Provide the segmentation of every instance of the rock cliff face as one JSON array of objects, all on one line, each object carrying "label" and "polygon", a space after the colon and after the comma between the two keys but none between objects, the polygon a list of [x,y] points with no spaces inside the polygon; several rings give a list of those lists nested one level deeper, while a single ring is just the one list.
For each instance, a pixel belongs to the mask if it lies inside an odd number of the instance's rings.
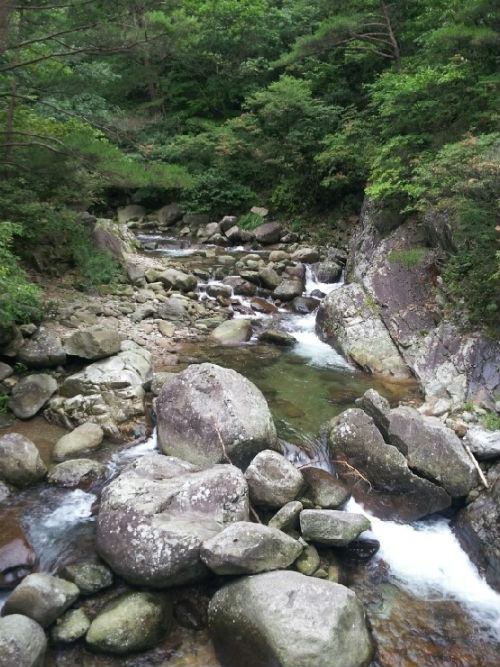
[{"label": "rock cliff face", "polygon": [[426,401],[432,405],[443,398],[445,407],[453,407],[471,399],[489,402],[500,389],[500,346],[480,332],[463,332],[443,311],[444,297],[436,263],[438,252],[453,249],[453,240],[446,220],[435,216],[428,216],[419,226],[413,221],[402,223],[395,217],[385,216],[367,201],[362,210],[359,230],[352,238],[346,278],[362,286],[404,361],[419,381],[424,392]]}]

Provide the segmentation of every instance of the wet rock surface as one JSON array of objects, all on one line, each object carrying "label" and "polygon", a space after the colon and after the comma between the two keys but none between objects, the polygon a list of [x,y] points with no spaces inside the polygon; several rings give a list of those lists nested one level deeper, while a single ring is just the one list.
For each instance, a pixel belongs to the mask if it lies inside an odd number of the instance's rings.
[{"label": "wet rock surface", "polygon": [[41,626],[30,618],[19,614],[15,614],[0,619],[0,667],[42,667],[47,645],[45,634]]}]

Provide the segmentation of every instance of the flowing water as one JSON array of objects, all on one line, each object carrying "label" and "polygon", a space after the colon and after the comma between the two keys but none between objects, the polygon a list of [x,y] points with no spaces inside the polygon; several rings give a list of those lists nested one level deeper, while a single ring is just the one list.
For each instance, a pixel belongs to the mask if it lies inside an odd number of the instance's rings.
[{"label": "flowing water", "polygon": [[[371,520],[371,532],[380,542],[380,550],[367,565],[346,564],[344,582],[351,586],[363,602],[378,645],[377,654],[371,667],[498,667],[500,663],[500,596],[485,583],[455,538],[447,518],[431,518],[408,524],[386,521],[376,517],[361,504],[362,498],[349,500],[347,510],[364,512]],[[309,461],[331,470],[321,427],[334,416],[354,404],[354,400],[372,386],[394,403],[416,396],[416,386],[385,383],[357,371],[329,345],[318,338],[315,331],[315,314],[298,315],[282,310],[274,315],[251,315],[258,329],[272,323],[292,333],[299,342],[287,352],[259,344],[255,339],[237,348],[217,348],[210,345],[187,346],[190,355],[198,361],[209,361],[233,368],[255,382],[267,397],[288,457],[299,465]],[[41,484],[22,493],[7,503],[20,513],[23,525],[40,559],[41,570],[54,571],[69,554],[92,552],[97,493],[78,490],[55,489]],[[50,652],[45,667],[134,667],[165,666],[214,667],[218,665],[206,630],[196,631],[178,627],[160,646],[141,655],[115,658],[90,654],[81,646]],[[108,445],[98,455],[107,464],[109,477],[116,475],[127,463],[156,449],[155,433],[148,440],[123,447]],[[181,258],[207,268],[214,259],[204,257],[203,252],[178,240],[149,235],[141,241],[156,244],[154,251],[175,260]],[[54,427],[37,418],[28,423],[38,436],[37,441],[55,441]],[[305,293],[318,289],[325,293],[340,286],[318,283],[308,270]],[[240,297],[238,307],[250,314],[248,300]],[[45,444],[42,454],[47,461],[51,450]],[[0,607],[6,595],[0,593]]]}]

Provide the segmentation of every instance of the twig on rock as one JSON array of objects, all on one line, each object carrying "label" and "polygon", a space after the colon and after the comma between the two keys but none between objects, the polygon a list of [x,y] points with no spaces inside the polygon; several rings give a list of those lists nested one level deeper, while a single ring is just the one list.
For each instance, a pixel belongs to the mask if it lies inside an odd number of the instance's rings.
[{"label": "twig on rock", "polygon": [[337,460],[333,460],[333,463],[343,465],[347,467],[350,471],[345,473],[346,477],[348,475],[355,476],[362,480],[367,484],[370,490],[372,490],[372,485],[366,476],[365,476],[357,469],[346,461],[339,459]]},{"label": "twig on rock", "polygon": [[476,469],[479,475],[481,481],[483,485],[487,489],[489,489],[489,485],[487,480],[475,457],[470,448],[462,439],[462,444],[464,448]]}]

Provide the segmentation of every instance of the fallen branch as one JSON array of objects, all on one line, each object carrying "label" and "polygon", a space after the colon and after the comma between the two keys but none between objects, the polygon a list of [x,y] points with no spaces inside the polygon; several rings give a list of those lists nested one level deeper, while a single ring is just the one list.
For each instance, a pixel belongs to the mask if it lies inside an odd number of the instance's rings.
[{"label": "fallen branch", "polygon": [[470,448],[462,439],[462,444],[478,473],[481,481],[483,485],[486,489],[489,489],[489,485],[487,480],[475,457]]},{"label": "fallen branch", "polygon": [[333,460],[333,463],[342,465],[346,466],[350,471],[344,474],[347,476],[353,476],[357,477],[365,482],[368,486],[371,491],[373,486],[366,476],[365,476],[357,469],[346,461],[338,459],[340,460]]}]

